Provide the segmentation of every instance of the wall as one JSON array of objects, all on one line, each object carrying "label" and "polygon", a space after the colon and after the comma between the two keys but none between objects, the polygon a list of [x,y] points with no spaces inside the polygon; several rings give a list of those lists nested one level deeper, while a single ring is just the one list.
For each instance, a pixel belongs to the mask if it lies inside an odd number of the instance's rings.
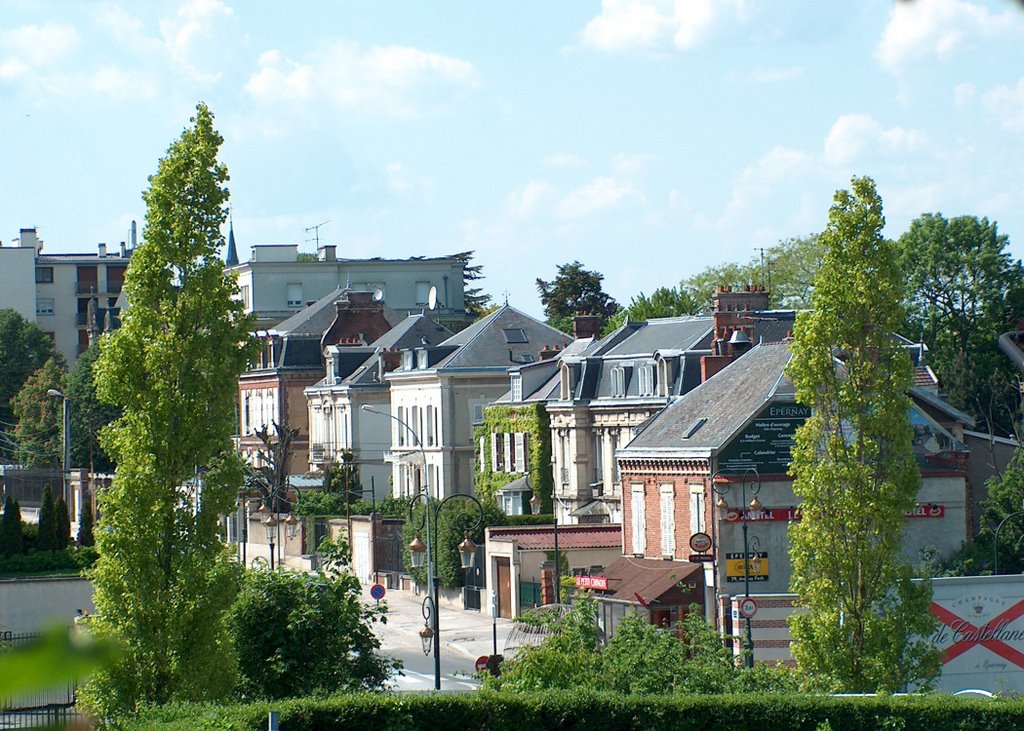
[{"label": "wall", "polygon": [[[30,247],[0,247],[0,307],[14,309],[27,320],[31,322],[36,322],[35,249]],[[55,318],[50,316],[39,320],[40,326],[49,331],[54,329],[52,324],[47,324]]]},{"label": "wall", "polygon": [[[943,653],[943,669],[935,688],[945,693],[972,688],[997,693],[1021,694],[1024,690],[1024,575],[1003,575],[978,577],[945,577],[932,580],[933,598],[931,612],[940,619],[940,627],[930,639],[933,645]],[[752,624],[756,661],[791,661],[789,646],[791,639],[785,619],[793,610],[792,605],[796,598],[793,594],[753,594],[759,605]],[[742,629],[735,599],[732,604],[737,628]]]},{"label": "wall", "polygon": [[77,608],[93,613],[95,609],[92,601],[93,587],[88,580],[78,577],[56,578],[0,579],[0,631],[10,631],[16,633],[36,632],[55,622],[70,625],[75,617]]}]

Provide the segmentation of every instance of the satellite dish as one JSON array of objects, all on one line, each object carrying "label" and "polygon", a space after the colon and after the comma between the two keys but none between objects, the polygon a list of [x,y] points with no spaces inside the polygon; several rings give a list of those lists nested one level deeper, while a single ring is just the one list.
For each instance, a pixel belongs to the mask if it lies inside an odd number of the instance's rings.
[{"label": "satellite dish", "polygon": [[377,288],[373,291],[372,298],[375,301],[382,301],[384,296],[383,289]]},{"label": "satellite dish", "polygon": [[432,285],[429,290],[427,303],[430,310],[435,310],[437,306],[437,287]]}]

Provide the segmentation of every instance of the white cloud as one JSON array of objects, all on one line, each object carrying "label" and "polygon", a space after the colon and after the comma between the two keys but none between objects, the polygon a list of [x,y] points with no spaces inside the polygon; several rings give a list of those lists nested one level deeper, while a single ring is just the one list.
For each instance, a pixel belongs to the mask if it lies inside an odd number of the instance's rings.
[{"label": "white cloud", "polygon": [[914,2],[894,2],[889,21],[875,53],[882,65],[891,70],[897,70],[909,61],[949,56],[960,46],[975,38],[989,38],[1002,34],[1020,31],[1023,26],[1018,13],[1011,9],[999,14],[994,13],[985,7],[965,0],[918,0]]},{"label": "white cloud", "polygon": [[215,25],[219,20],[233,16],[234,10],[219,0],[186,0],[178,9],[174,17],[160,19],[159,24],[161,37],[172,58],[186,70],[199,80],[208,81],[216,79],[220,74],[206,74],[200,71],[195,64],[194,57],[200,44],[211,37]]},{"label": "white cloud", "polygon": [[734,183],[731,198],[726,206],[721,223],[728,224],[736,217],[745,214],[756,200],[767,198],[781,183],[806,176],[815,166],[810,156],[799,150],[777,146],[771,150],[754,163],[745,168]]},{"label": "white cloud", "polygon": [[250,77],[244,89],[258,102],[271,103],[283,100],[309,100],[315,98],[327,98],[339,107],[378,111],[401,116],[414,116],[426,105],[437,102],[437,87],[458,89],[475,87],[479,82],[475,68],[467,61],[409,47],[393,46],[363,49],[356,43],[336,42],[302,62],[292,60],[276,50],[266,51],[259,59],[259,70]]},{"label": "white cloud", "polygon": [[825,161],[831,165],[845,165],[854,161],[866,151],[879,149],[889,152],[903,152],[915,150],[922,143],[922,134],[915,130],[907,130],[899,127],[883,128],[872,116],[860,114],[852,114],[839,117],[831,129],[825,141]]},{"label": "white cloud", "polygon": [[72,26],[55,24],[29,25],[5,31],[0,31],[0,46],[6,54],[0,61],[0,78],[12,79],[29,75],[35,70],[56,66],[75,51],[79,44],[79,34]]},{"label": "white cloud", "polygon": [[543,180],[532,180],[522,188],[511,192],[506,199],[506,206],[509,216],[516,219],[523,220],[531,218],[540,206],[553,196],[554,189],[551,184]]},{"label": "white cloud", "polygon": [[1002,85],[984,94],[983,101],[986,109],[997,118],[1005,129],[1018,132],[1024,132],[1024,78],[1021,78],[1015,87]]},{"label": "white cloud", "polygon": [[615,173],[624,176],[634,176],[649,168],[656,160],[655,156],[645,153],[618,153],[612,157],[612,167]]},{"label": "white cloud", "polygon": [[598,177],[565,196],[557,205],[555,211],[556,217],[560,219],[579,219],[617,205],[625,201],[642,197],[639,191],[633,184],[622,183],[608,177]]},{"label": "white cloud", "polygon": [[136,71],[128,71],[112,66],[103,66],[91,73],[85,81],[86,86],[93,92],[109,97],[123,99],[130,98],[151,99],[155,97],[158,89],[156,81],[144,73]]},{"label": "white cloud", "polygon": [[693,49],[703,44],[723,17],[746,22],[745,2],[738,0],[602,0],[601,13],[587,23],[581,34],[584,45],[597,50],[611,52],[652,49],[670,45],[681,50]]}]

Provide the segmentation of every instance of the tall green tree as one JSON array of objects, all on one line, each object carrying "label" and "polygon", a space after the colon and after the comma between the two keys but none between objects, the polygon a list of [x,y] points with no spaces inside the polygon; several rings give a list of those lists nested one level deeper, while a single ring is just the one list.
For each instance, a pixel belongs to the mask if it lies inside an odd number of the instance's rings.
[{"label": "tall green tree", "polygon": [[574,316],[586,312],[600,317],[602,326],[618,310],[618,303],[602,289],[603,274],[585,269],[579,261],[557,265],[557,275],[553,280],[547,281],[537,278],[536,283],[548,324],[571,334]]},{"label": "tall green tree", "polygon": [[999,233],[997,223],[973,216],[960,216],[948,219],[936,212],[917,217],[897,242],[910,294],[910,305],[904,334],[922,338],[929,347],[931,363],[951,403],[973,415],[983,429],[1002,436],[1016,432],[1019,421],[1018,368],[998,349],[998,335],[1013,328],[1024,313],[1024,265],[1010,255],[1008,237]]},{"label": "tall green tree", "polygon": [[116,465],[99,443],[99,434],[101,429],[120,415],[120,409],[99,400],[96,392],[95,375],[95,366],[100,351],[98,341],[80,355],[67,378],[67,395],[71,403],[72,464],[88,468],[92,473],[112,473]]},{"label": "tall green tree", "polygon": [[814,283],[813,310],[798,315],[792,346],[793,358],[787,370],[795,385],[797,402],[810,406],[813,414],[796,433],[791,470],[804,519],[791,527],[792,589],[807,612],[790,616],[794,655],[801,670],[833,678],[848,692],[896,691],[909,682],[929,682],[939,671],[938,655],[926,640],[936,622],[928,613],[931,585],[911,583],[912,570],[899,559],[905,513],[913,507],[921,482],[912,449],[908,394],[912,372],[909,357],[892,335],[903,321],[902,297],[905,286],[894,245],[882,237],[884,222],[882,203],[871,178],[853,178],[851,191],[838,190],[821,241],[826,255]]},{"label": "tall green tree", "polygon": [[5,499],[3,516],[0,520],[0,556],[7,557],[24,553],[24,546],[23,529],[19,502],[9,495]]},{"label": "tall green tree", "polygon": [[36,548],[41,551],[51,551],[59,548],[55,504],[51,487],[47,485],[44,490],[38,520],[38,528]]},{"label": "tall green tree", "polygon": [[20,464],[32,467],[62,466],[63,448],[63,400],[47,394],[52,389],[63,392],[66,373],[56,358],[50,358],[27,379],[12,402],[13,414],[17,422],[12,434],[17,445],[15,454]]},{"label": "tall green tree", "polygon": [[696,314],[701,310],[697,303],[689,293],[680,288],[659,287],[653,291],[649,297],[642,292],[633,298],[627,307],[619,309],[605,324],[603,332],[608,333],[621,326],[627,321],[642,321],[654,318],[673,317]]},{"label": "tall green tree", "polygon": [[100,432],[101,445],[119,465],[112,486],[100,493],[101,529],[96,534],[100,558],[93,572],[97,618],[93,624],[97,632],[119,639],[123,654],[116,665],[97,674],[82,694],[90,710],[104,718],[132,712],[142,704],[223,698],[234,687],[237,667],[224,616],[236,593],[240,570],[219,539],[219,518],[233,508],[243,481],[243,468],[231,445],[237,380],[255,349],[235,284],[219,256],[226,213],[228,172],[216,157],[223,140],[213,127],[213,114],[201,103],[189,126],[167,151],[143,196],[147,207],[143,242],[133,252],[124,287],[129,304],[119,329],[102,339],[95,379],[99,398],[123,410],[119,418]]},{"label": "tall green tree", "polygon": [[771,307],[792,309],[805,309],[810,306],[814,279],[822,261],[823,251],[817,233],[805,236],[786,239],[753,255],[745,264],[729,263],[709,267],[681,281],[681,289],[689,294],[697,304],[699,309],[711,309],[714,292],[719,284],[739,288],[751,283],[763,284],[768,289]]},{"label": "tall green tree", "polygon": [[57,357],[51,337],[34,323],[25,319],[14,309],[0,309],[0,428],[5,430],[14,423],[11,402],[30,375],[37,371],[50,358]]}]

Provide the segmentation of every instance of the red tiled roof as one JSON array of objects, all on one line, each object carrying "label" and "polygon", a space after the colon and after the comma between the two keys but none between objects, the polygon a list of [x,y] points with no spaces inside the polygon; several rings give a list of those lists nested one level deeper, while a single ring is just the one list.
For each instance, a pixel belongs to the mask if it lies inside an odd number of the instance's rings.
[{"label": "red tiled roof", "polygon": [[[604,524],[600,525],[567,525],[558,527],[558,540],[559,550],[580,549],[621,548],[622,542],[622,528],[620,524]],[[516,541],[520,550],[554,550],[554,531],[553,526],[534,526],[490,527],[489,534],[492,540]]]}]

